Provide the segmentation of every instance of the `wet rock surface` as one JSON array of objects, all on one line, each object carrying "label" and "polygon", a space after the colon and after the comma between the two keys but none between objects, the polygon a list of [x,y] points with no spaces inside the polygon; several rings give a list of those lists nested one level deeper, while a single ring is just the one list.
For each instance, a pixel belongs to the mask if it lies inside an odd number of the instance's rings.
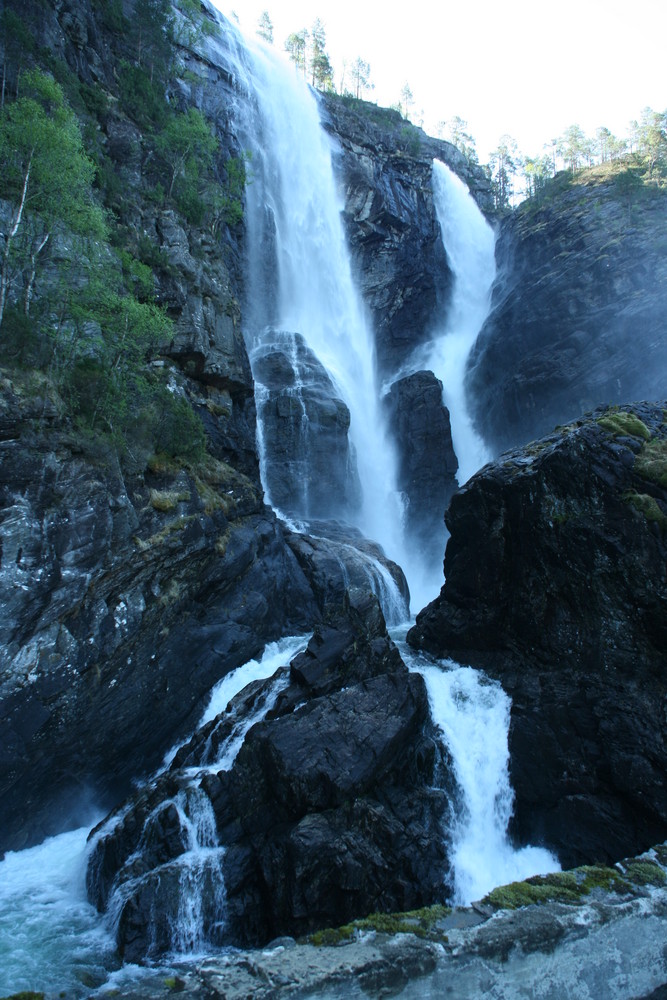
[{"label": "wet rock surface", "polygon": [[[215,834],[210,845],[223,850],[209,861],[219,872],[203,890],[202,905],[218,912],[207,924],[207,941],[218,926],[224,943],[263,943],[280,934],[301,934],[376,910],[411,909],[434,901],[442,894],[447,864],[442,822],[447,795],[434,787],[434,774],[443,764],[429,715],[423,678],[407,671],[388,635],[375,597],[358,593],[344,613],[317,629],[307,649],[293,660],[266,717],[251,727],[229,771],[215,768],[228,723],[224,713],[201,730],[178,753],[170,769],[125,806],[107,829],[98,830],[88,872],[89,895],[100,909],[109,905],[115,891],[120,902],[119,951],[129,961],[166,950],[154,928],[156,892],[160,891],[159,915],[175,913],[176,901],[168,899],[176,862],[186,854],[185,817],[195,815],[197,798],[204,795],[213,813]],[[232,708],[246,713],[275,679],[241,693]]]},{"label": "wet rock surface", "polygon": [[415,645],[481,667],[500,680],[512,699],[510,738],[512,784],[517,794],[513,830],[522,841],[546,842],[566,865],[599,859],[611,860],[661,838],[667,825],[667,795],[663,779],[667,758],[663,721],[667,695],[664,651],[667,646],[667,493],[664,475],[667,436],[663,406],[639,404],[586,417],[561,432],[509,453],[477,474],[453,499],[446,518],[451,535],[445,558],[446,581],[439,597],[418,615],[408,640]]},{"label": "wet rock surface", "polygon": [[209,957],[201,962],[161,970],[160,976],[133,983],[130,992],[118,981],[119,997],[159,998],[176,987],[189,996],[239,1000],[246,997],[275,998],[294,996],[343,1000],[390,995],[409,1000],[450,993],[465,1000],[472,1000],[490,994],[504,1000],[529,1000],[538,995],[557,1000],[565,996],[580,1000],[603,997],[613,1000],[661,1000],[667,988],[667,965],[664,952],[664,921],[667,914],[667,892],[663,885],[635,885],[622,893],[600,890],[571,906],[553,901],[499,912],[480,905],[429,918],[429,911],[399,915],[405,925],[414,927],[414,932],[386,933],[381,930],[345,928],[331,937],[331,943],[312,945],[286,937],[275,939],[263,949]]},{"label": "wet rock surface", "polygon": [[643,184],[632,172],[619,168],[616,174],[602,168],[573,181],[566,173],[559,175],[547,198],[527,200],[500,225],[496,253],[498,269],[490,313],[470,357],[468,376],[469,399],[479,431],[496,452],[527,442],[601,404],[621,403],[636,399],[660,399],[664,394],[664,374],[667,367],[667,340],[665,322],[667,307],[667,254],[662,236],[667,218],[667,196],[662,188]]},{"label": "wet rock surface", "polygon": [[300,335],[277,331],[274,340],[253,357],[253,371],[259,390],[259,417],[262,421],[262,439],[265,483],[273,505],[289,517],[304,519],[351,515],[358,510],[361,500],[361,490],[353,451],[348,438],[350,415],[348,407],[340,398],[330,376]]},{"label": "wet rock surface", "polygon": [[[420,371],[393,382],[385,400],[389,420],[397,446],[399,459],[398,484],[406,504],[405,521],[407,530],[423,559],[430,557],[439,567],[444,551],[445,537],[444,512],[458,486],[456,476],[458,462],[453,448],[449,413],[442,399],[442,384],[430,371]],[[439,537],[441,541],[440,552],[438,544]]]}]

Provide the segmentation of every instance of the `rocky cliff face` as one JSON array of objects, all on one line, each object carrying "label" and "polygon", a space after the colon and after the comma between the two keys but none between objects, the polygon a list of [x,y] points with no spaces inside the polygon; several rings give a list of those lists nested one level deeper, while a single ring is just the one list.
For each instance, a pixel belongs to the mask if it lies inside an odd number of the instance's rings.
[{"label": "rocky cliff face", "polygon": [[[19,848],[78,820],[91,799],[104,806],[128,791],[130,780],[150,771],[180,732],[187,731],[210,684],[282,633],[312,629],[325,609],[341,603],[347,583],[369,581],[368,545],[345,529],[323,529],[319,538],[288,537],[264,503],[259,479],[253,380],[242,334],[244,231],[238,223],[198,225],[171,204],[162,204],[150,172],[155,150],[140,107],[123,97],[122,68],[136,59],[113,5],[78,2],[12,5],[32,37],[30,59],[40,52],[80,111],[99,163],[99,189],[120,221],[119,240],[150,267],[154,297],[174,322],[174,338],[161,344],[154,367],[164,373],[168,389],[200,415],[206,433],[207,455],[203,461],[166,461],[139,431],[120,463],[113,449],[84,439],[48,379],[6,368],[1,385],[1,688],[2,824],[0,848]],[[346,221],[377,328],[383,367],[394,370],[423,338],[448,294],[447,271],[432,211],[429,171],[434,154],[461,163],[454,148],[427,138],[395,116],[365,106],[357,111],[332,98],[324,103],[328,128],[339,131],[339,167],[347,193]],[[202,110],[218,141],[217,175],[224,184],[228,160],[242,153],[234,133],[233,108],[247,97],[239,92],[222,45],[190,45],[188,30],[179,35],[178,56],[166,88],[171,106]],[[321,373],[313,380],[312,407],[341,463],[333,480],[326,453],[313,492],[316,514],[329,514],[330,495],[342,484],[354,508],[357,487],[348,452],[346,407],[326,395]],[[279,441],[285,420],[296,433],[273,357],[271,406],[275,409],[274,437]],[[35,303],[57,303],[59,294],[55,259],[35,287]],[[7,58],[8,86],[21,60]],[[406,587],[397,566],[388,569]],[[480,198],[487,192],[478,175]]]},{"label": "rocky cliff face", "polygon": [[431,182],[432,161],[439,158],[465,179],[482,210],[492,211],[491,187],[482,169],[470,166],[464,156],[452,144],[429,137],[395,112],[361,101],[347,101],[332,97],[322,97],[323,121],[338,143],[338,166],[344,185],[344,218],[362,294],[372,317],[380,376],[394,377],[410,359],[414,349],[425,343],[446,311],[451,291],[452,279],[434,210]]},{"label": "rocky cliff face", "polygon": [[483,469],[453,499],[446,518],[451,535],[445,558],[446,581],[439,598],[420,613],[408,639],[416,645],[482,667],[500,680],[513,699],[510,738],[512,784],[516,793],[514,832],[522,839],[546,841],[566,864],[620,856],[629,844],[647,846],[663,835],[667,818],[667,799],[663,778],[667,755],[663,726],[667,695],[664,652],[667,647],[667,431],[664,408],[644,404],[598,412]]},{"label": "rocky cliff face", "polygon": [[525,202],[501,224],[497,244],[498,277],[493,291],[492,310],[468,362],[468,393],[478,429],[497,452],[532,439],[598,405],[638,399],[660,399],[664,394],[664,375],[667,368],[667,252],[663,235],[667,218],[667,195],[663,189],[644,183],[630,169],[598,169],[575,179],[560,174],[543,200],[533,199]]}]

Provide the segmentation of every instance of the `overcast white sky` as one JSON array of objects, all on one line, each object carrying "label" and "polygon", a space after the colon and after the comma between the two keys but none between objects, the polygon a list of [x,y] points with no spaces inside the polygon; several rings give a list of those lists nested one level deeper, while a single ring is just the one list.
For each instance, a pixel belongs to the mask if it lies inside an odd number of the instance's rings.
[{"label": "overcast white sky", "polygon": [[438,122],[458,115],[467,121],[483,163],[504,132],[516,138],[524,155],[540,155],[543,144],[576,122],[591,136],[602,124],[619,136],[625,136],[630,119],[639,118],[645,105],[662,112],[667,109],[667,0],[642,0],[634,5],[627,0],[556,0],[548,4],[540,0],[445,0],[412,0],[400,5],[374,0],[214,0],[226,16],[235,12],[244,31],[254,33],[262,10],[267,10],[274,25],[276,47],[282,49],[288,33],[310,26],[318,16],[326,27],[328,52],[333,63],[338,86],[343,59],[351,61],[360,56],[370,64],[375,90],[368,96],[384,106],[398,102],[403,84],[408,82],[415,98],[413,121],[423,112],[424,127],[434,135]]}]

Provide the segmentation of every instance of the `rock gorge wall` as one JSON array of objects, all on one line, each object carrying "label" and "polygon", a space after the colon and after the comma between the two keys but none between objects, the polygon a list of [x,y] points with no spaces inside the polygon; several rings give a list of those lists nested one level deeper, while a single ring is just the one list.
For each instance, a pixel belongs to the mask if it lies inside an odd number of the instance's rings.
[{"label": "rock gorge wall", "polygon": [[467,387],[477,429],[497,453],[533,439],[599,405],[642,399],[663,399],[667,361],[667,251],[664,234],[667,217],[667,193],[664,188],[644,181],[634,167],[608,164],[573,178],[569,173],[559,174],[542,196],[525,201],[500,224],[496,250],[498,274],[493,293],[492,308],[471,355],[468,367]]},{"label": "rock gorge wall", "polygon": [[[108,28],[105,4],[70,0],[66,3],[9,4],[34,33],[35,47],[60,74],[103,89],[108,105],[96,124],[97,140],[115,175],[131,242],[151,247],[156,298],[175,322],[175,337],[160,347],[172,391],[186,398],[203,420],[209,456],[204,463],[172,467],[142,450],[121,466],[110,452],[98,451],[80,438],[45,381],[29,384],[4,371],[1,388],[1,610],[0,738],[2,815],[0,850],[24,846],[81,819],[90,804],[109,805],[129,789],[130,780],[152,770],[176,737],[186,731],[211,683],[282,633],[310,630],[330,604],[342,601],[345,578],[356,577],[325,540],[290,539],[263,502],[255,440],[253,382],[242,334],[244,227],[224,225],[217,234],[189,223],[174,208],[160,208],[151,196],[145,173],[151,150],[145,133],[118,102],[118,65],[130,56],[127,39]],[[386,372],[403,362],[412,344],[423,340],[448,295],[448,273],[433,214],[429,177],[431,156],[440,155],[464,167],[455,148],[428,138],[393,114],[364,105],[359,112],[332,98],[323,103],[327,125],[337,136],[340,174],[347,186],[346,223],[379,336],[377,349]],[[168,98],[180,108],[199,107],[216,130],[220,172],[227,158],[241,153],[233,128],[234,108],[243,98],[223,57],[185,45],[179,47],[179,70],[169,83]],[[36,287],[36,297],[58,296],[47,275]],[[472,175],[483,197],[488,194],[481,172]]]},{"label": "rock gorge wall", "polygon": [[437,654],[471,662],[499,679],[511,697],[510,770],[516,801],[513,828],[519,839],[545,842],[566,866],[618,858],[629,844],[643,849],[663,838],[667,819],[665,716],[667,697],[665,654],[667,643],[667,429],[665,405],[638,404],[599,412],[485,467],[455,496],[445,518],[451,534],[445,557],[445,583],[439,597],[418,615],[408,641]]}]

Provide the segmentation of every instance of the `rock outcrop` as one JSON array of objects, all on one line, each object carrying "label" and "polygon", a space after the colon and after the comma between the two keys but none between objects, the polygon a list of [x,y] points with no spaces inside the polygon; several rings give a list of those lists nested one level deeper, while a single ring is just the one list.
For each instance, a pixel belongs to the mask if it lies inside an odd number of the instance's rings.
[{"label": "rock outcrop", "polygon": [[439,598],[420,613],[408,639],[412,644],[481,667],[500,680],[512,698],[510,739],[511,779],[517,796],[513,830],[521,841],[546,842],[565,864],[617,858],[662,838],[667,824],[665,713],[667,705],[667,428],[663,407],[641,404],[598,412],[484,468],[453,498],[446,519],[451,535],[445,557],[446,581]]},{"label": "rock outcrop", "polygon": [[667,252],[663,235],[667,218],[667,196],[664,189],[643,181],[630,169],[606,166],[574,178],[567,174],[559,175],[541,198],[527,200],[501,224],[496,249],[498,272],[490,313],[470,357],[467,385],[478,431],[497,452],[529,441],[599,405],[663,397],[667,360]]},{"label": "rock outcrop", "polygon": [[404,496],[406,530],[423,560],[428,563],[431,559],[440,563],[444,551],[445,533],[443,514],[458,486],[456,475],[458,463],[452,444],[450,417],[442,398],[443,385],[431,372],[421,371],[400,379],[393,383],[385,399],[389,422],[398,451],[398,486]]},{"label": "rock outcrop", "polygon": [[433,158],[440,159],[466,180],[474,197],[485,211],[493,210],[489,180],[481,169],[471,165],[454,145],[430,137],[396,113],[367,102],[322,96],[323,125],[330,130],[339,146],[337,169],[343,180],[345,197],[344,220],[361,292],[371,315],[375,336],[378,367],[381,377],[395,376],[411,357],[415,349],[426,342],[445,314],[451,293],[452,279],[434,210],[431,178]]},{"label": "rock outcrop", "polygon": [[352,516],[361,504],[361,493],[355,458],[348,437],[350,415],[348,407],[338,396],[330,376],[300,335],[277,331],[272,343],[266,343],[253,358],[253,372],[258,387],[259,417],[262,422],[262,438],[265,483],[272,505],[291,518],[301,519]]},{"label": "rock outcrop", "polygon": [[[215,831],[205,846],[217,848],[198,863],[208,866],[199,883],[199,912],[206,914],[206,939],[237,943],[263,943],[280,934],[301,934],[373,911],[412,908],[436,901],[442,895],[447,864],[442,819],[446,804],[446,793],[433,786],[436,769],[442,767],[422,677],[408,672],[388,636],[376,599],[356,592],[344,613],[317,630],[306,650],[292,661],[289,672],[244,690],[226,712],[204,727],[178,752],[169,771],[150,784],[97,834],[88,872],[89,896],[99,907],[120,906],[118,937],[120,953],[130,961],[174,947],[168,931],[189,888],[184,871],[193,871],[187,830],[204,797],[212,817],[204,829]],[[237,757],[224,766],[234,722],[260,703],[269,712],[248,731]]]}]

